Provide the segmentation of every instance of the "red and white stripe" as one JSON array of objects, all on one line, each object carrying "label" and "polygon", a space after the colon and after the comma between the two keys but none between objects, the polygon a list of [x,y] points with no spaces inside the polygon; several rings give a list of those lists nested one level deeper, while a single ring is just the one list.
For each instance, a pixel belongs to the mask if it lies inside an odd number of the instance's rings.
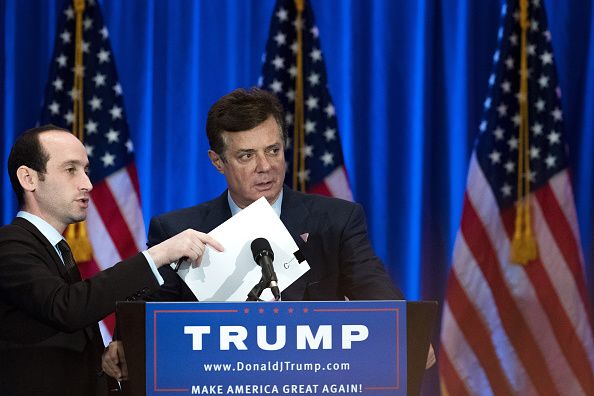
[{"label": "red and white stripe", "polygon": [[[90,242],[93,248],[94,259],[89,265],[84,275],[92,276],[96,272],[106,269],[146,248],[146,239],[135,165],[131,164],[115,172],[92,188],[87,217],[87,228]],[[105,343],[110,341],[115,322],[113,314],[105,319],[100,325]]]},{"label": "red and white stripe", "polygon": [[328,196],[339,198],[350,201],[354,201],[348,180],[348,177],[344,166],[340,166],[331,172],[322,182],[312,186],[308,190],[309,193],[313,193]]},{"label": "red and white stripe", "polygon": [[449,395],[468,394],[511,394],[534,395],[553,394],[594,395],[594,344],[589,314],[577,223],[568,171],[557,174],[545,185],[532,194],[533,227],[539,250],[539,258],[525,266],[509,263],[510,242],[513,232],[515,208],[500,210],[489,185],[474,155],[471,160],[460,230],[455,244],[452,270],[448,281],[442,325],[440,361],[440,376],[444,393]]}]

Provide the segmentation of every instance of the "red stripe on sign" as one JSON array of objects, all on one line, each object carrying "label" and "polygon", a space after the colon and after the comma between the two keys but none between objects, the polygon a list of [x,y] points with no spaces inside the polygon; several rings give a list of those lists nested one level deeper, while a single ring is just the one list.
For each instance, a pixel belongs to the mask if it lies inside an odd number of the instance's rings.
[{"label": "red stripe on sign", "polygon": [[136,193],[139,205],[141,206],[141,198],[139,183],[136,166],[134,161],[127,166],[127,170],[134,189]]},{"label": "red stripe on sign", "polygon": [[448,302],[452,315],[455,319],[469,346],[474,352],[482,366],[490,384],[494,394],[499,395],[513,395],[513,390],[500,364],[493,344],[488,326],[484,322],[479,313],[471,302],[463,287],[453,271],[449,277],[447,290]]},{"label": "red stripe on sign", "polygon": [[440,348],[439,369],[442,386],[446,390],[448,395],[470,396],[470,393],[466,387],[465,383],[460,378],[449,357],[445,348]]},{"label": "red stripe on sign", "polygon": [[594,378],[590,366],[587,354],[571,323],[566,311],[563,307],[550,279],[544,269],[541,260],[536,260],[529,263],[525,268],[531,282],[548,318],[558,343],[571,368],[574,372],[581,386],[586,394],[594,394],[592,387],[594,383]]},{"label": "red stripe on sign", "polygon": [[315,185],[309,187],[307,191],[308,193],[312,193],[332,197],[333,195],[332,193],[328,188],[327,186],[323,181]]},{"label": "red stripe on sign", "polygon": [[91,197],[100,216],[121,258],[125,259],[137,253],[136,248],[136,243],[115,199],[114,198],[110,189],[104,181],[96,184],[91,192]]},{"label": "red stripe on sign", "polygon": [[541,207],[546,221],[558,247],[561,252],[577,286],[584,307],[589,307],[588,302],[584,275],[581,263],[580,248],[574,236],[573,230],[563,212],[549,184],[548,183],[534,193]]},{"label": "red stripe on sign", "polygon": [[[464,210],[461,225],[461,229],[469,248],[476,260],[491,290],[502,325],[522,364],[539,394],[557,394],[556,388],[544,360],[543,353],[538,346],[531,331],[509,289],[504,277],[501,272],[497,254],[480,218],[469,200],[468,192],[464,198]],[[507,238],[504,234],[499,238]]]}]

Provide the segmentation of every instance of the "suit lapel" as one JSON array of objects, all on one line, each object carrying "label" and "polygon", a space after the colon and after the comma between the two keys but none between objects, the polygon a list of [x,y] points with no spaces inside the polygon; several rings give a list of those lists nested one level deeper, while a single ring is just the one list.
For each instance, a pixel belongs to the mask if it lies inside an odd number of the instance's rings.
[{"label": "suit lapel", "polygon": [[[310,245],[303,239],[302,235],[315,231],[315,226],[312,222],[310,211],[301,198],[301,194],[294,191],[285,186],[283,193],[283,198],[281,214],[281,220],[295,241],[299,249],[305,258],[313,256],[310,251]],[[289,287],[283,291],[282,297],[286,300],[303,300],[305,296],[307,287],[310,281],[311,275],[311,270],[307,272]]]},{"label": "suit lapel", "polygon": [[68,281],[69,279],[66,269],[63,263],[57,253],[54,247],[50,243],[47,239],[33,224],[26,220],[19,217],[15,217],[12,224],[23,228],[30,232],[33,238],[37,239],[44,249],[49,257],[51,257],[51,263],[49,262],[47,263],[50,269],[57,271],[61,276],[63,278]]},{"label": "suit lapel", "polygon": [[211,206],[208,213],[204,219],[205,232],[209,232],[227,220],[231,218],[231,211],[227,199],[227,190],[217,198],[211,202]]}]

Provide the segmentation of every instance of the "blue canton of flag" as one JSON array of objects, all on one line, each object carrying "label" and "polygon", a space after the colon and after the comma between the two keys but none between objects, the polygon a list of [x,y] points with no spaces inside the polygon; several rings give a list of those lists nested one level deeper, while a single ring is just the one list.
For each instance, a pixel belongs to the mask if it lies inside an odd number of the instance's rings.
[{"label": "blue canton of flag", "polygon": [[309,1],[304,1],[304,8],[301,19],[299,19],[294,0],[278,0],[273,12],[262,71],[262,76],[259,82],[260,86],[275,93],[283,105],[285,112],[285,127],[290,131],[285,154],[288,161],[286,180],[292,180],[294,140],[291,136],[295,120],[295,111],[298,44],[296,26],[302,26],[303,36],[302,44],[303,62],[303,88],[304,128],[305,136],[303,150],[306,165],[298,174],[299,181],[305,181],[306,191],[353,200],[345,168],[335,109],[327,85],[326,67],[322,56],[319,33]]},{"label": "blue canton of flag", "polygon": [[[507,18],[504,24],[499,30],[500,48],[494,55],[495,70],[489,79],[489,95],[484,103],[485,113],[480,125],[480,133],[476,145],[477,158],[501,206],[508,206],[513,204],[517,198],[517,166],[519,142],[517,137],[520,123],[519,95],[520,71],[520,12],[516,9],[511,18]],[[529,132],[530,183],[532,192],[547,182],[549,178],[567,167],[567,149],[562,138],[562,114],[559,89],[551,44],[551,34],[540,21],[545,21],[544,11],[542,7],[533,7],[527,35],[528,74]]]},{"label": "blue canton of flag", "polygon": [[[86,0],[82,21],[82,38],[83,66],[75,67],[76,14],[71,1],[67,1],[60,18],[41,118],[41,124],[49,123],[72,130],[74,117],[74,98],[80,98],[83,104],[84,136],[83,142],[90,162],[90,177],[93,184],[87,218],[88,237],[93,249],[93,260],[79,267],[84,277],[91,276],[98,271],[109,267],[143,249],[146,243],[144,226],[140,203],[139,185],[134,160],[134,153],[124,109],[122,90],[117,74],[107,28],[104,24],[99,6],[95,0]],[[83,90],[75,90],[74,73],[83,73]],[[113,329],[113,320],[107,326]]]}]

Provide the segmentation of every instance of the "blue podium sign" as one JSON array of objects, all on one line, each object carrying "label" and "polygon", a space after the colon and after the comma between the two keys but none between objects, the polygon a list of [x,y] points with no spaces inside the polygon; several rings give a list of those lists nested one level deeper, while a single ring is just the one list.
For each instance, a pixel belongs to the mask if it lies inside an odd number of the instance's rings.
[{"label": "blue podium sign", "polygon": [[351,301],[347,302],[304,302],[146,303],[146,395],[174,394],[179,395],[266,395],[327,394],[406,395],[406,303],[402,301]]}]

